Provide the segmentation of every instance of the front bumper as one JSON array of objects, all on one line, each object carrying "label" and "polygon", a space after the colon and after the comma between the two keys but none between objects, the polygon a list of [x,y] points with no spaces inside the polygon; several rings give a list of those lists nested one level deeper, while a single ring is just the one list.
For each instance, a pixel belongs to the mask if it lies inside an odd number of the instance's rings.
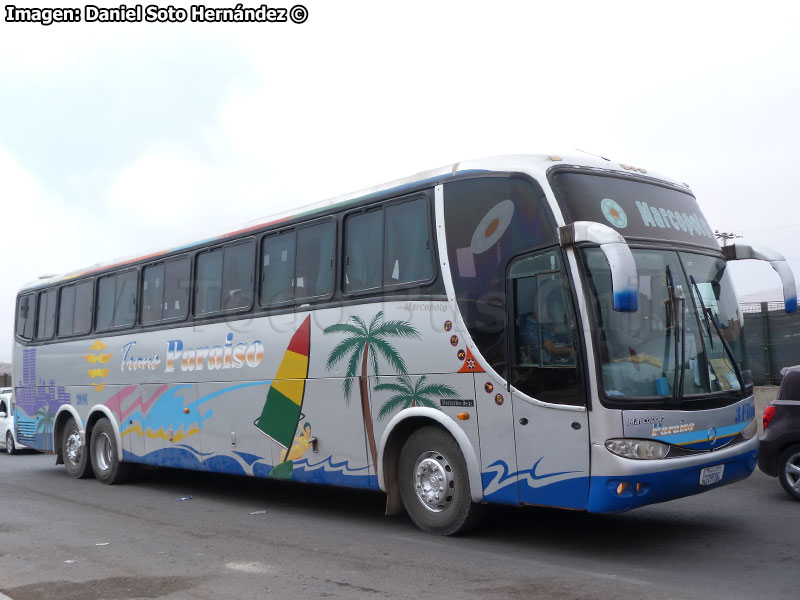
[{"label": "front bumper", "polygon": [[[734,448],[706,454],[690,459],[665,459],[664,464],[673,464],[676,468],[654,472],[645,471],[646,464],[654,461],[626,461],[636,463],[638,473],[632,472],[623,474],[604,476],[592,476],[589,490],[588,511],[599,513],[619,512],[646,505],[697,494],[742,480],[749,476],[756,467],[758,456],[758,437],[738,445]],[[724,464],[723,475],[720,481],[710,485],[700,485],[700,473],[703,468]]]}]

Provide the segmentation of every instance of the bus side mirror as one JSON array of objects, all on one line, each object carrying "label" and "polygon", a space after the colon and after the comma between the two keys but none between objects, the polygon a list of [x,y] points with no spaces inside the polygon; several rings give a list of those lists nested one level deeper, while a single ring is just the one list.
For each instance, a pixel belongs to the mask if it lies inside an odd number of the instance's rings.
[{"label": "bus side mirror", "polygon": [[782,283],[786,313],[794,313],[798,309],[796,284],[792,271],[788,263],[782,255],[768,248],[741,244],[735,244],[723,247],[724,258],[729,261],[749,259],[767,261],[778,274]]},{"label": "bus side mirror", "polygon": [[600,223],[587,221],[578,221],[559,228],[559,239],[561,247],[567,247],[582,243],[597,244],[603,252],[610,267],[612,282],[613,310],[619,312],[636,312],[638,308],[638,280],[635,262],[629,247],[622,236],[611,228]]}]

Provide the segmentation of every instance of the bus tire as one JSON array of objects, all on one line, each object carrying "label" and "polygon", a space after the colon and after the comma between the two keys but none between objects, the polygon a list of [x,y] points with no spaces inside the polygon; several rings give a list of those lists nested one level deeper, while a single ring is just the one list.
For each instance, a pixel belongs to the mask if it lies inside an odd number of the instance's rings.
[{"label": "bus tire", "polygon": [[122,483],[129,479],[131,472],[131,465],[120,461],[118,457],[118,451],[115,432],[111,424],[107,418],[102,418],[95,424],[91,435],[90,452],[92,468],[98,481],[110,485]]},{"label": "bus tire", "polygon": [[452,535],[465,532],[477,525],[483,515],[485,507],[472,501],[467,467],[462,453],[455,439],[444,429],[434,426],[427,426],[413,432],[406,441],[400,453],[398,469],[398,480],[400,492],[406,510],[414,523],[425,532],[441,535]]},{"label": "bus tire", "polygon": [[89,478],[92,474],[91,463],[88,456],[88,448],[81,445],[81,439],[80,432],[74,418],[70,417],[67,421],[63,431],[61,448],[63,460],[67,473],[74,478],[79,479]]},{"label": "bus tire", "polygon": [[800,445],[795,445],[785,450],[781,455],[778,463],[779,467],[778,476],[782,485],[789,496],[796,500],[800,500],[800,473],[797,472],[800,467]]},{"label": "bus tire", "polygon": [[6,442],[5,450],[8,455],[12,455],[16,452],[13,436],[9,430],[6,435],[5,444]]}]

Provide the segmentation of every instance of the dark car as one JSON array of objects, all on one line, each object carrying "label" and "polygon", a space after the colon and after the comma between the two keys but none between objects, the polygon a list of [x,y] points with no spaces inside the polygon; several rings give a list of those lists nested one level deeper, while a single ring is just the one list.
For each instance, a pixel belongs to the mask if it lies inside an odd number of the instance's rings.
[{"label": "dark car", "polygon": [[763,418],[764,433],[760,439],[760,449],[758,464],[760,470],[771,476],[777,476],[788,494],[796,500],[800,500],[800,368],[794,368],[787,371],[783,378],[777,399],[766,407]]}]

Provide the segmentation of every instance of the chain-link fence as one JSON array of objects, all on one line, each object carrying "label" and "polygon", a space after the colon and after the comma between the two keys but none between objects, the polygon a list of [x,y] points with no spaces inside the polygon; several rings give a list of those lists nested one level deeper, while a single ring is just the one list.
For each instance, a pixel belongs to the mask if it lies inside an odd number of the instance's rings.
[{"label": "chain-link fence", "polygon": [[786,314],[783,302],[742,303],[745,323],[745,337],[755,385],[776,385],[780,383],[780,370],[785,367],[800,364],[800,312]]}]

